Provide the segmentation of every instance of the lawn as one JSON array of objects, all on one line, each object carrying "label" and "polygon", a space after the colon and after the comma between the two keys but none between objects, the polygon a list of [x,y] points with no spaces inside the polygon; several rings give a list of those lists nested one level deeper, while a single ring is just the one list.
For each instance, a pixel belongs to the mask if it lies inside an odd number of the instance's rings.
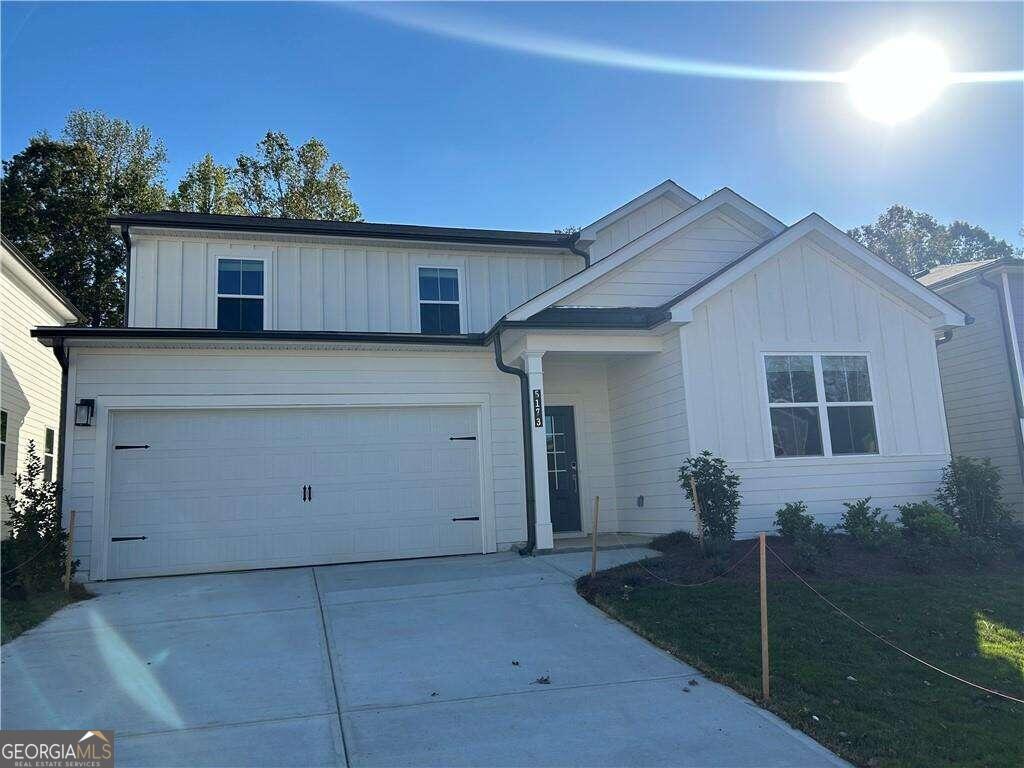
[{"label": "lawn", "polygon": [[0,599],[0,642],[6,643],[40,623],[62,607],[90,596],[83,590],[73,589],[72,595],[60,590],[34,595],[24,600]]},{"label": "lawn", "polygon": [[[879,642],[825,605],[798,581],[788,577],[769,554],[769,616],[772,696],[767,708],[853,763],[869,766],[1024,766],[1024,706],[974,689],[929,670]],[[808,580],[835,603],[901,647],[956,675],[1024,699],[1024,572],[1016,564],[985,573],[956,572],[929,576],[893,573],[885,562],[873,569],[869,554],[855,573],[825,574]],[[752,698],[760,700],[760,635],[756,553],[726,578],[699,588],[664,585],[658,578],[686,584],[708,576],[695,553],[668,552],[647,565],[659,577],[631,566],[600,573],[592,586],[580,579],[580,592],[612,616],[706,674]],[[735,555],[749,551],[750,542],[736,542]],[[854,557],[837,557],[849,572]],[[769,544],[783,550],[783,542],[769,540]]]}]

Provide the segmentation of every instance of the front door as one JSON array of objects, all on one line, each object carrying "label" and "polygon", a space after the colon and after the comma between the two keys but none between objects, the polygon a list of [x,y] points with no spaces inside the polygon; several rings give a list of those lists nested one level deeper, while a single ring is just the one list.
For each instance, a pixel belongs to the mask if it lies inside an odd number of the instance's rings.
[{"label": "front door", "polygon": [[551,519],[554,533],[581,531],[581,524],[574,408],[570,406],[547,406],[545,410],[546,444]]}]

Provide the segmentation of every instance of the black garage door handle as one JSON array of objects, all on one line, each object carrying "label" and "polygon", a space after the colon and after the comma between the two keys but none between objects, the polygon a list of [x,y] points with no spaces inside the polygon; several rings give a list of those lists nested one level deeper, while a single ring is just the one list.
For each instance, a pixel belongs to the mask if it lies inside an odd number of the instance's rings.
[{"label": "black garage door handle", "polygon": [[126,537],[112,537],[111,540],[113,542],[134,541],[139,540],[144,540],[148,537],[144,536],[128,536]]},{"label": "black garage door handle", "polygon": [[151,445],[145,444],[147,445],[115,445],[114,448],[116,450],[141,449],[149,449]]},{"label": "black garage door handle", "polygon": [[460,517],[452,518],[452,521],[479,521],[481,517],[477,516],[473,516],[471,517]]}]

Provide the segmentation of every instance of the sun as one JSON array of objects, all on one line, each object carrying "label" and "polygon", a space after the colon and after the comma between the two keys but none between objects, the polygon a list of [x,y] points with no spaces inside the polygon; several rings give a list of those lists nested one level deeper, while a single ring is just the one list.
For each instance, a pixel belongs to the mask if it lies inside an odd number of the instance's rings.
[{"label": "sun", "polygon": [[868,118],[884,123],[895,124],[906,120],[920,113],[936,100],[950,81],[950,67],[944,51],[937,43],[914,35],[886,41],[865,55],[846,75],[851,98],[858,110]]}]

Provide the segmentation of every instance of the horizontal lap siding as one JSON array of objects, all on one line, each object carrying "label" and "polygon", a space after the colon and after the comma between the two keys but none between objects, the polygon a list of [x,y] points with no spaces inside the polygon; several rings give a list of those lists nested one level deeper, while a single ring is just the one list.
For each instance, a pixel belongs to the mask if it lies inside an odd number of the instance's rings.
[{"label": "horizontal lap siding", "polygon": [[[742,479],[743,504],[737,531],[747,534],[771,527],[774,513],[785,502],[803,500],[823,522],[835,522],[843,510],[841,502],[867,496],[887,510],[897,503],[933,497],[948,457],[942,422],[942,401],[937,378],[934,337],[928,323],[808,241],[800,241],[697,308],[693,322],[682,328],[694,453],[707,449],[726,458]],[[765,350],[796,353],[863,352],[869,354],[877,427],[881,450],[880,456],[776,459],[771,450],[760,358]]]},{"label": "horizontal lap siding", "polygon": [[937,348],[951,449],[954,454],[990,458],[1002,474],[1004,499],[1013,504],[1018,515],[1024,515],[1024,483],[1022,479],[1017,417],[999,294],[976,279],[941,293],[976,319],[972,325],[955,329],[952,339]]},{"label": "horizontal lap siding", "polygon": [[[30,337],[30,329],[42,325],[60,324],[60,319],[33,297],[25,285],[5,272],[0,275],[0,293],[3,303],[0,326],[0,357],[2,364],[0,375],[0,406],[8,415],[5,470],[0,481],[1,496],[13,493],[12,474],[23,469],[29,440],[35,441],[37,455],[43,456],[46,428],[53,428],[55,435],[55,450],[59,440],[61,369],[51,350]],[[7,509],[3,506],[3,519],[7,519]]]},{"label": "horizontal lap siding", "polygon": [[[678,469],[688,453],[687,423],[679,340],[677,333],[670,333],[663,337],[664,347],[661,353],[626,357],[608,365],[608,384],[612,442],[615,467],[619,531],[637,533],[660,533],[689,526],[690,513],[677,482]],[[639,496],[644,496],[644,507],[639,507],[637,502]]]},{"label": "horizontal lap siding", "polygon": [[[163,404],[173,404],[174,397],[229,395],[246,396],[361,395],[487,396],[491,402],[483,417],[489,420],[491,439],[489,450],[493,471],[493,500],[498,549],[526,539],[521,416],[518,381],[496,370],[492,356],[486,353],[318,351],[275,352],[256,350],[223,351],[181,350],[158,352],[141,350],[124,352],[80,349],[73,352],[74,389],[69,398],[153,395],[164,397]],[[95,428],[78,428],[68,444],[71,479],[65,507],[77,510],[80,527],[76,533],[75,556],[81,558],[83,571],[88,572],[92,551],[93,501],[96,459]]]},{"label": "horizontal lap siding", "polygon": [[569,306],[657,306],[677,295],[689,287],[715,272],[757,244],[757,240],[750,234],[720,214],[711,213],[685,228],[681,232],[613,270],[607,275],[573,294],[560,303]]},{"label": "horizontal lap siding", "polygon": [[157,238],[140,235],[133,240],[129,324],[134,327],[167,327],[216,328],[216,274],[218,258],[259,258],[265,260],[266,328],[276,330],[391,332],[418,332],[419,316],[416,270],[418,266],[458,267],[461,271],[464,332],[485,332],[505,313],[581,269],[581,258],[559,254],[525,254],[407,246],[372,247],[326,246],[177,237]]},{"label": "horizontal lap siding", "polygon": [[592,532],[593,501],[596,495],[603,500],[598,529],[605,532],[618,531],[616,487],[609,412],[609,400],[604,361],[588,362],[560,359],[557,353],[548,353],[543,359],[544,377],[544,392],[547,405],[575,405],[580,486],[581,521],[584,533]]}]

